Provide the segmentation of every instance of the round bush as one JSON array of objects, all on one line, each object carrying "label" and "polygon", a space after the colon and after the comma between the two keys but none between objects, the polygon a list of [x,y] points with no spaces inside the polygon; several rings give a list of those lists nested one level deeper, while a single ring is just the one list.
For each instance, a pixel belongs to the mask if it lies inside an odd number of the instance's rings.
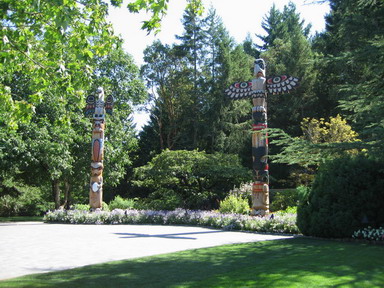
[{"label": "round bush", "polygon": [[240,197],[242,196],[228,195],[224,200],[220,202],[220,207],[219,209],[220,213],[228,213],[245,214],[249,214],[250,210],[249,204],[247,199]]},{"label": "round bush", "polygon": [[108,210],[103,207],[103,210],[106,211],[117,209],[124,209],[122,210],[129,209],[133,209],[135,204],[135,200],[133,199],[125,199],[118,195],[109,203],[108,208]]},{"label": "round bush", "polygon": [[368,226],[379,227],[384,224],[384,176],[383,163],[360,156],[354,157],[348,156],[329,161],[320,166],[311,190],[301,199],[298,209],[297,224],[301,232],[305,235],[334,238],[351,237],[354,231]]}]

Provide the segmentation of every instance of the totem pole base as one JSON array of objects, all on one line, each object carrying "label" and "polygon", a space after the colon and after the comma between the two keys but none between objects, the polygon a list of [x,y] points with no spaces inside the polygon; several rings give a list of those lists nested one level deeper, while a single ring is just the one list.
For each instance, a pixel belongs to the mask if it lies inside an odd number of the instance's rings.
[{"label": "totem pole base", "polygon": [[92,189],[89,194],[89,204],[91,208],[91,210],[95,210],[99,208],[100,210],[102,207],[102,191],[97,192],[93,192]]},{"label": "totem pole base", "polygon": [[269,187],[267,183],[260,182],[256,182],[253,184],[252,197],[252,208],[251,215],[258,216],[263,216],[269,213]]}]

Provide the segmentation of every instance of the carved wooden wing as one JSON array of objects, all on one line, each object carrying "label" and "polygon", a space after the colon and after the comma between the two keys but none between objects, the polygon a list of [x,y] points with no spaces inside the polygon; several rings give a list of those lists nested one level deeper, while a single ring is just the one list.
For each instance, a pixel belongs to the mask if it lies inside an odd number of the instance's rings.
[{"label": "carved wooden wing", "polygon": [[111,116],[112,114],[112,113],[114,102],[114,98],[112,96],[108,96],[106,100],[105,107],[106,113],[110,114]]},{"label": "carved wooden wing", "polygon": [[229,87],[229,88],[225,90],[226,95],[232,99],[238,100],[236,99],[242,99],[246,98],[251,97],[253,93],[252,88],[252,82],[250,81],[246,82],[236,82]]},{"label": "carved wooden wing", "polygon": [[279,76],[272,76],[268,77],[266,83],[266,87],[268,91],[269,94],[280,94],[289,93],[289,92],[297,87],[299,83],[299,78],[294,77],[286,75],[281,75]]},{"label": "carved wooden wing", "polygon": [[85,116],[90,117],[94,114],[96,105],[96,99],[94,95],[89,95],[86,99]]}]

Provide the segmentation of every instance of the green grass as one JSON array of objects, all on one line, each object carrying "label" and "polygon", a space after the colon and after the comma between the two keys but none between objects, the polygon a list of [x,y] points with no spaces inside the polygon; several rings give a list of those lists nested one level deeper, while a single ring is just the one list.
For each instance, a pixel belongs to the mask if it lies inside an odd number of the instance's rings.
[{"label": "green grass", "polygon": [[384,246],[304,238],[291,239],[222,246],[181,252],[124,261],[113,262],[46,274],[36,274],[0,282],[0,287],[153,287],[292,287],[384,287]]},{"label": "green grass", "polygon": [[43,221],[43,216],[14,216],[10,217],[0,217],[0,223],[3,222],[22,222],[39,221]]}]

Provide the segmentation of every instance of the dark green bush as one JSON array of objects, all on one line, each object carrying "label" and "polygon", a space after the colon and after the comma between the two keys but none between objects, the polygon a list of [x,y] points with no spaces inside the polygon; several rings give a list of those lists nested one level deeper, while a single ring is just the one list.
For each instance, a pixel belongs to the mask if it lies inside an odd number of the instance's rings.
[{"label": "dark green bush", "polygon": [[2,183],[2,187],[0,187],[0,216],[40,216],[49,210],[54,208],[54,204],[46,201],[43,193],[40,188],[12,182],[11,180]]},{"label": "dark green bush", "polygon": [[172,210],[176,208],[195,209],[213,209],[218,208],[219,201],[223,200],[228,193],[234,186],[251,179],[251,175],[248,170],[241,165],[238,156],[234,155],[220,153],[210,154],[199,151],[176,150],[176,151],[165,150],[160,154],[156,156],[146,165],[135,169],[135,176],[137,180],[134,182],[136,186],[151,191],[148,197],[149,200],[148,205],[151,209],[159,209]]},{"label": "dark green bush", "polygon": [[270,193],[270,211],[274,212],[287,209],[289,207],[293,207],[297,206],[298,202],[298,193],[297,189],[286,189],[280,190],[271,190]]},{"label": "dark green bush", "polygon": [[120,197],[122,196],[117,195],[108,205],[110,210],[119,209],[133,209],[135,205],[135,200],[133,199],[127,199]]},{"label": "dark green bush", "polygon": [[17,200],[17,198],[14,198],[9,195],[5,195],[0,197],[0,217],[4,217],[17,216],[20,211],[20,204]]},{"label": "dark green bush", "polygon": [[351,237],[353,232],[368,226],[379,227],[384,225],[384,168],[383,163],[360,156],[347,156],[343,158],[338,158],[321,165],[317,174],[311,190],[301,200],[298,209],[298,216],[297,223],[300,230],[305,235],[324,237]]}]

